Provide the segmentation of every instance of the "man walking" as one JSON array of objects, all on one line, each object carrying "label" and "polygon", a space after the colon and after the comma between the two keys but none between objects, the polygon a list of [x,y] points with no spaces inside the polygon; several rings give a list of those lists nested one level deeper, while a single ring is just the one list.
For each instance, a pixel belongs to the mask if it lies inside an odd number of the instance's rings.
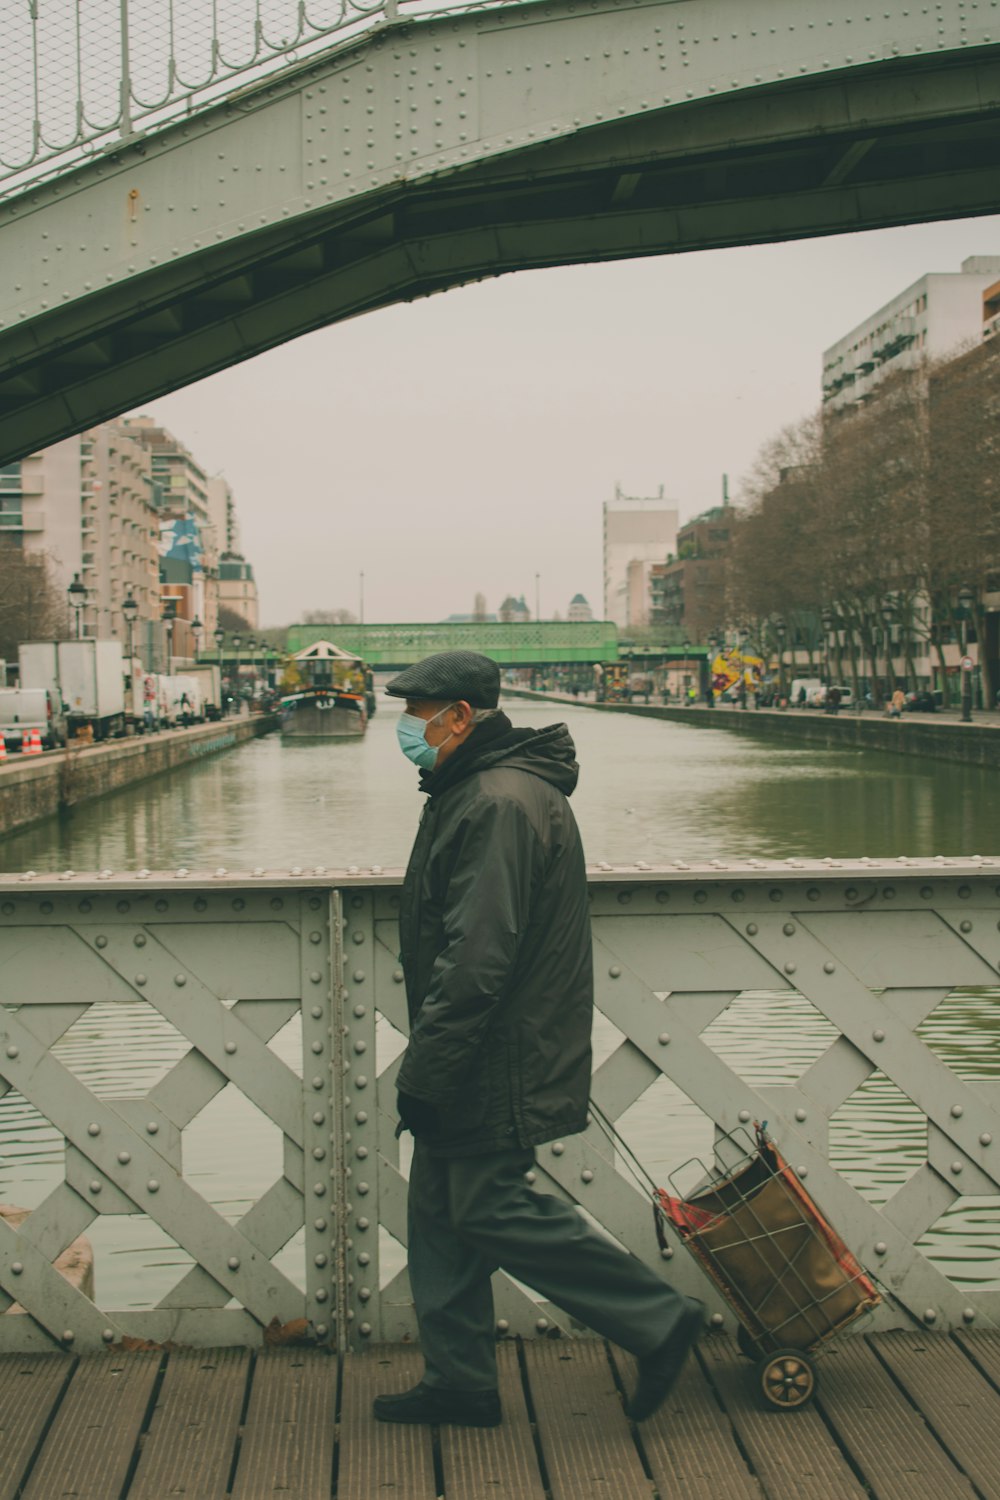
[{"label": "man walking", "polygon": [[423,1380],[410,1391],[377,1397],[373,1410],[380,1421],[499,1424],[491,1275],[500,1267],[639,1359],[639,1379],[627,1412],[637,1422],[655,1411],[668,1394],[701,1327],[702,1305],[675,1292],[641,1262],[592,1229],[582,1215],[560,1199],[531,1191],[526,1179],[538,1144],[585,1129],[589,1097],[594,979],[583,846],[568,800],[578,776],[574,745],[565,725],[517,730],[498,708],[500,670],[488,657],[457,650],[431,656],[390,681],[386,691],[407,701],[397,729],[402,750],[422,771],[420,787],[428,796],[404,881],[400,915],[400,939],[411,1032],[397,1080],[400,1126],[415,1137],[409,1192],[409,1269],[425,1365]]}]

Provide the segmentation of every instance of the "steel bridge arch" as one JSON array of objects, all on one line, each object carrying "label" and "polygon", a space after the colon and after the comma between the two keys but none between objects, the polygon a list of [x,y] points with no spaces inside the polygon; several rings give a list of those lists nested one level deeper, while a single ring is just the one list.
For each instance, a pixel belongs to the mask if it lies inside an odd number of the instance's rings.
[{"label": "steel bridge arch", "polygon": [[996,211],[1000,198],[1000,0],[952,0],[867,12],[846,0],[553,0],[533,0],[419,20],[391,21],[187,119],[125,143],[0,205],[0,462],[17,457],[304,333],[366,311],[511,270],[759,242]]}]

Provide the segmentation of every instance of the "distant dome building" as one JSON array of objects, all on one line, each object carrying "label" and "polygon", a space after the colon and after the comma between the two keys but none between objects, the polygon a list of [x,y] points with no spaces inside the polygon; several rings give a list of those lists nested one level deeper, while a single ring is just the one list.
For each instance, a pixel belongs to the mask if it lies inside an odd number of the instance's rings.
[{"label": "distant dome building", "polygon": [[523,596],[518,599],[511,595],[505,598],[499,609],[499,621],[505,622],[523,623],[529,621],[531,617]]},{"label": "distant dome building", "polygon": [[568,621],[575,622],[593,620],[593,612],[586,598],[580,593],[576,593],[570,603],[567,614]]}]

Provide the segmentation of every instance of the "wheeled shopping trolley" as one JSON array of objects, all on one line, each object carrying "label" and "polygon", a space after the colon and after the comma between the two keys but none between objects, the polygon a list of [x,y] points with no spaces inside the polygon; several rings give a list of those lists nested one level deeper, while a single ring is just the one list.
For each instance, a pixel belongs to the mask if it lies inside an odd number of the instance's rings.
[{"label": "wheeled shopping trolley", "polygon": [[874,1283],[828,1222],[761,1126],[755,1126],[755,1140],[744,1130],[721,1136],[710,1168],[698,1161],[703,1177],[695,1189],[682,1198],[655,1187],[653,1195],[657,1234],[662,1248],[667,1246],[666,1225],[672,1226],[730,1304],[739,1319],[738,1341],[743,1352],[756,1359],[759,1390],[768,1404],[788,1411],[807,1404],[817,1389],[817,1374],[810,1356],[826,1340],[881,1301]]}]

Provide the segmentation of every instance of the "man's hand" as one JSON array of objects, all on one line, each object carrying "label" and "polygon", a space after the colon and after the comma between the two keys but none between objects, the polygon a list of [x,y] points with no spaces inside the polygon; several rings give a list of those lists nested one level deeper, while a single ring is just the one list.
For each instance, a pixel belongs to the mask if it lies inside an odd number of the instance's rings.
[{"label": "man's hand", "polygon": [[403,1130],[408,1130],[416,1137],[436,1132],[439,1125],[438,1112],[435,1106],[426,1101],[417,1098],[404,1092],[397,1092],[397,1110],[399,1117],[399,1128],[397,1135]]}]

